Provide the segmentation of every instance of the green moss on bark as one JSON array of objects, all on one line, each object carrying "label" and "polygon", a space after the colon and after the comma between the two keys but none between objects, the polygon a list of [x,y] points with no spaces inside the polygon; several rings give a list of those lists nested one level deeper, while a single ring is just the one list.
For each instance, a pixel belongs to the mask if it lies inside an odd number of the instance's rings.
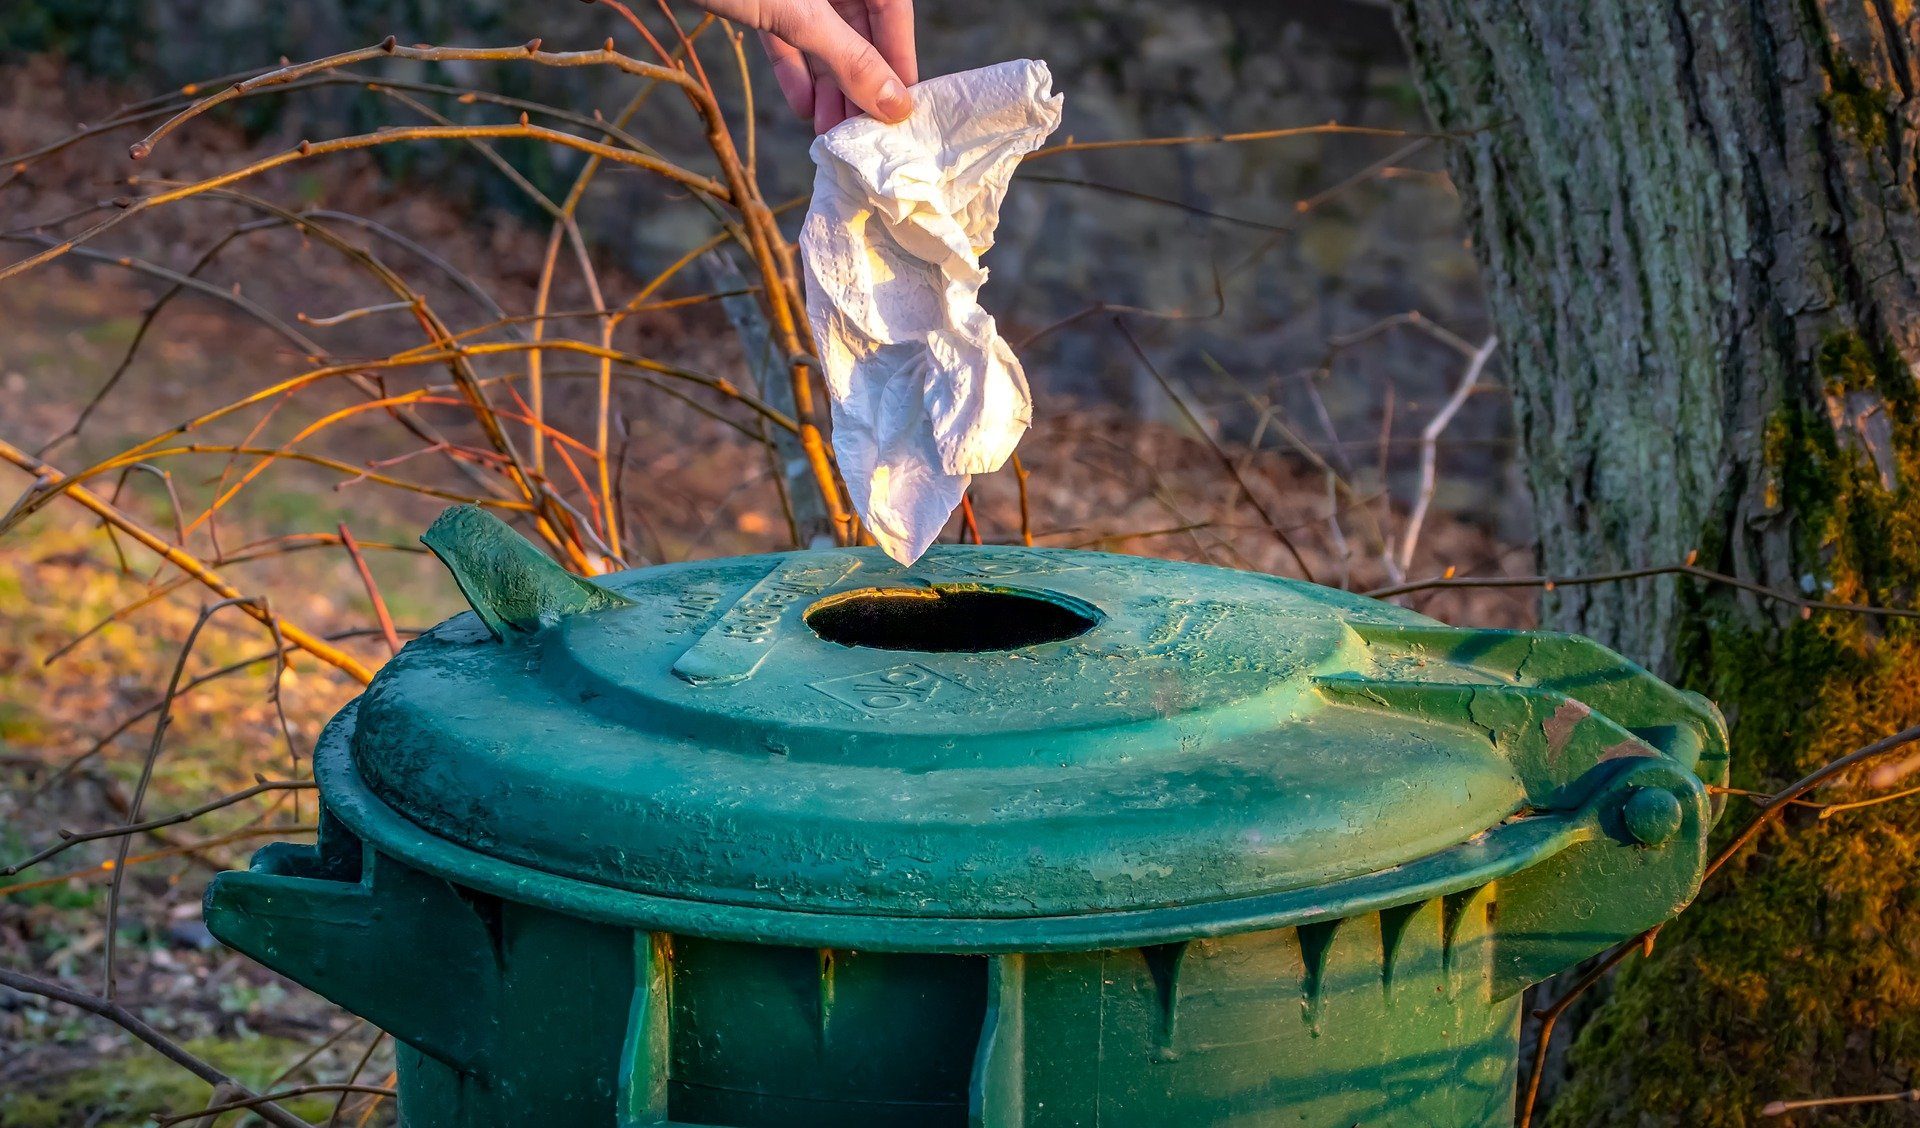
[{"label": "green moss on bark", "polygon": [[[1402,24],[1431,109],[1443,128],[1462,131],[1451,161],[1488,275],[1535,492],[1543,571],[1588,572],[1687,557],[1770,586],[1848,602],[1920,606],[1920,413],[1911,366],[1920,359],[1920,203],[1897,93],[1914,86],[1909,3],[1859,5],[1827,0],[1707,0],[1581,5],[1545,0],[1400,0]],[[1629,970],[1578,1042],[1550,1118],[1557,1125],[1756,1125],[1768,1100],[1904,1090],[1920,1068],[1920,893],[1915,841],[1920,806],[1911,800],[1821,821],[1803,810],[1765,835],[1663,936],[1661,953]],[[1829,613],[1803,619],[1726,589],[1675,582],[1569,590],[1547,604],[1554,623],[1594,635],[1716,697],[1733,721],[1736,782],[1771,791],[1817,764],[1920,720],[1920,631],[1912,622]],[[1848,1111],[1846,1123],[1913,1123],[1906,1105]],[[1734,799],[1729,822],[1752,810]]]},{"label": "green moss on bark", "polygon": [[1876,146],[1886,144],[1890,114],[1890,101],[1886,92],[1869,85],[1860,70],[1842,55],[1832,60],[1829,67],[1829,89],[1822,100],[1829,113],[1840,128],[1866,146]]},{"label": "green moss on bark", "polygon": [[[145,1047],[130,1047],[109,1057],[97,1059],[69,1073],[40,1082],[18,1082],[0,1090],[0,1128],[69,1128],[83,1124],[106,1128],[145,1128],[157,1112],[186,1112],[207,1105],[211,1087]],[[293,1039],[253,1036],[242,1038],[201,1038],[186,1042],[186,1048],[242,1083],[261,1091],[309,1047]],[[335,1098],[330,1094],[315,1094],[282,1101],[282,1108],[318,1124],[331,1114]],[[222,1128],[238,1123],[237,1114],[221,1118]],[[384,1116],[371,1122],[383,1126],[392,1122]]]},{"label": "green moss on bark", "polygon": [[[1849,812],[1823,822],[1812,812],[1797,813],[1714,881],[1697,904],[1664,933],[1654,960],[1633,962],[1572,1052],[1572,1081],[1546,1121],[1556,1128],[1605,1125],[1692,1125],[1715,1128],[1760,1124],[1759,1109],[1773,1099],[1887,1091],[1912,1086],[1920,1060],[1920,850],[1912,801]],[[1834,619],[1804,621],[1780,636],[1732,627],[1708,632],[1712,694],[1736,713],[1734,784],[1766,791],[1920,716],[1920,641],[1910,636],[1874,641],[1860,623]],[[1911,1107],[1890,1105],[1849,1114],[1850,1125],[1911,1125]],[[1735,799],[1724,824],[1737,826],[1752,808]]]},{"label": "green moss on bark", "polygon": [[1827,335],[1820,348],[1817,366],[1829,392],[1855,391],[1873,387],[1884,375],[1888,358],[1872,349],[1857,332],[1835,332]]},{"label": "green moss on bark", "polygon": [[[1795,811],[1710,884],[1694,907],[1664,932],[1655,959],[1633,961],[1570,1054],[1571,1079],[1546,1118],[1551,1127],[1682,1125],[1723,1128],[1763,1123],[1758,1111],[1770,1100],[1891,1091],[1913,1086],[1920,1071],[1920,810],[1909,800],[1847,812],[1823,822],[1814,811]],[[1684,679],[1719,702],[1733,721],[1733,784],[1765,793],[1920,717],[1920,627],[1909,621],[1830,613],[1794,621],[1782,631],[1756,622],[1730,595],[1713,594],[1698,606],[1684,652]],[[1835,433],[1830,414],[1811,406],[1777,411],[1764,428],[1765,458],[1779,494],[1768,502],[1794,515],[1796,552],[1824,596],[1845,601],[1889,601],[1920,586],[1920,430],[1905,411],[1890,428],[1898,486],[1889,492],[1864,448]],[[1912,394],[1908,376],[1855,334],[1831,336],[1818,357],[1818,379],[1829,395],[1864,394],[1902,403]],[[1911,1125],[1911,1105],[1885,1105],[1849,1110],[1850,1125]],[[1734,798],[1718,835],[1722,841],[1751,815],[1752,805]],[[1863,796],[1844,782],[1821,797],[1845,801]]]}]

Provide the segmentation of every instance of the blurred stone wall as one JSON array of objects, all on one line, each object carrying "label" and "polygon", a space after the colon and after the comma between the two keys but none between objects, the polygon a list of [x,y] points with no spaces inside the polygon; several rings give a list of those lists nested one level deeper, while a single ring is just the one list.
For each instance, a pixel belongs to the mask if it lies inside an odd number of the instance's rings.
[{"label": "blurred stone wall", "polygon": [[[1459,372],[1459,358],[1418,334],[1395,332],[1333,357],[1314,404],[1305,379],[1329,360],[1328,341],[1392,314],[1416,309],[1474,340],[1486,332],[1485,315],[1456,202],[1436,151],[1410,153],[1389,173],[1299,208],[1400,148],[1405,138],[1316,137],[1078,155],[1032,164],[1009,194],[987,298],[1014,341],[1096,302],[1203,316],[1176,321],[1137,316],[1131,322],[1168,375],[1196,391],[1230,432],[1245,436],[1261,424],[1247,397],[1266,397],[1358,480],[1405,484],[1416,462],[1411,439]],[[919,0],[923,74],[941,73],[1025,55],[1047,59],[1067,100],[1062,136],[1096,139],[1252,131],[1327,122],[1416,131],[1428,127],[1384,10],[1369,0],[1244,0],[1216,3],[1129,0]],[[603,9],[562,0],[353,0],[48,0],[0,6],[0,54],[57,50],[87,69],[158,89],[287,57],[307,58],[396,36],[403,42],[513,44],[538,36],[556,50],[635,38]],[[1101,315],[1037,342],[1024,354],[1038,392],[1118,401],[1143,414],[1169,418],[1169,404]],[[666,261],[710,232],[705,214],[666,195],[649,178],[621,170],[601,176],[581,216],[595,239],[642,269]],[[1494,394],[1477,398],[1450,435],[1444,508],[1482,509],[1509,531],[1506,403]],[[424,67],[391,59],[363,69],[465,84],[613,114],[634,87],[619,73],[527,67]],[[247,102],[245,123],[282,139],[359,131],[415,118],[403,107],[346,88]],[[760,167],[774,200],[806,191],[808,133],[789,117],[754,52]],[[526,208],[524,198],[471,152],[452,146],[389,151],[394,174],[425,178],[482,206]],[[659,98],[634,131],[671,154],[699,161],[698,137],[685,106]],[[508,146],[502,149],[541,185],[564,187],[576,155]],[[737,81],[716,36],[706,58],[723,87]],[[450,114],[499,120],[501,108],[443,106]],[[1112,190],[1045,182],[1037,177],[1095,182]],[[1137,194],[1178,201],[1184,209],[1137,199]]]}]

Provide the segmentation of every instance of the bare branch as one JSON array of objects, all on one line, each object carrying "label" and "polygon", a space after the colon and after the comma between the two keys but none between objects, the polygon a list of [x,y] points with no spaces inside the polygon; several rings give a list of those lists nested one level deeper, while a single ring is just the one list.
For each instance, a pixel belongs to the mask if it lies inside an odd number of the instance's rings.
[{"label": "bare branch", "polygon": [[[185,856],[204,861],[203,855],[206,850],[244,840],[263,837],[283,837],[317,832],[316,824],[272,824],[246,827],[228,834],[171,845],[162,849],[129,856],[124,864],[128,867],[166,858]],[[35,889],[52,887],[76,880],[89,880],[111,875],[117,867],[110,858],[94,866],[0,886],[0,898]],[[210,868],[223,869],[227,867],[212,863]]]},{"label": "bare branch", "polygon": [[[70,989],[60,984],[0,968],[0,986],[67,1004],[109,1020],[210,1085],[224,1086],[258,1100],[272,1101],[278,1097],[261,1098],[153,1027],[130,1010],[113,1001]],[[307,1122],[270,1103],[254,1105],[255,1113],[280,1128],[313,1128]]]},{"label": "bare branch", "polygon": [[[128,809],[128,818],[137,820],[172,718],[172,703],[178,694],[189,658],[202,631],[215,614],[226,607],[247,605],[253,607],[271,629],[273,622],[264,602],[252,597],[232,596],[211,604],[201,611],[182,643],[161,703],[161,707]],[[104,998],[112,1000],[116,986],[116,949],[119,910],[126,858],[130,851],[130,834],[123,832],[119,836],[108,902],[106,929]],[[276,629],[274,636],[276,656],[284,652],[284,642]]]},{"label": "bare branch", "polygon": [[1031,161],[1071,153],[1113,150],[1242,143],[1321,135],[1342,135],[1380,137],[1434,139],[1451,135],[1436,133],[1418,133],[1399,129],[1343,125],[1336,121],[1323,124],[1248,132],[1171,136],[1083,142],[1071,140],[1036,150],[1025,159]]},{"label": "bare branch", "polygon": [[1777,1100],[1767,1103],[1761,1110],[1761,1116],[1774,1117],[1798,1110],[1897,1102],[1920,1103],[1920,1089],[1909,1089],[1890,1093],[1791,1100]]},{"label": "bare branch", "polygon": [[[345,1085],[340,1086],[340,1094],[328,1118],[326,1128],[333,1128],[337,1125],[348,1096],[355,1092],[363,1092],[367,1090],[357,1084],[360,1076],[378,1048],[387,1037],[387,1033],[383,1030],[377,1032],[370,1041],[350,1072]],[[393,1096],[392,1090],[386,1090],[379,1095]]]},{"label": "bare branch", "polygon": [[1402,576],[1410,568],[1430,504],[1437,486],[1437,446],[1440,437],[1476,389],[1483,371],[1498,344],[1498,337],[1490,335],[1473,353],[1459,382],[1447,400],[1426,425],[1421,434],[1420,477],[1413,504],[1405,523],[1398,552],[1398,565]]},{"label": "bare branch", "polygon": [[391,652],[397,654],[401,648],[401,643],[384,599],[357,542],[345,522],[339,522],[337,527],[341,542],[351,558],[368,594],[383,636]]},{"label": "bare branch", "polygon": [[1305,579],[1315,583],[1313,571],[1283,528],[1256,496],[1236,463],[1226,452],[1182,396],[1152,362],[1122,318],[1114,317],[1113,322],[1143,367],[1160,386],[1201,440],[1207,444],[1244,499],[1255,511],[1291,557]]},{"label": "bare branch", "polygon": [[1431,137],[1417,137],[1412,141],[1315,194],[1298,201],[1293,205],[1297,214],[1306,214],[1358,185],[1381,177],[1401,161],[1421,151],[1433,142]]},{"label": "bare branch", "polygon": [[1030,547],[1034,545],[1034,536],[1032,528],[1028,481],[1031,474],[1024,466],[1017,452],[1010,455],[1009,464],[1015,476],[1017,489],[1020,518],[1020,532],[1023,545]]},{"label": "bare branch", "polygon": [[[224,598],[237,601],[245,599],[239,591],[185,549],[169,544],[83,486],[73,484],[64,491],[77,502],[199,581]],[[273,625],[289,642],[364,684],[371,681],[372,673],[365,665],[341,649],[294,625],[281,620]],[[53,467],[0,439],[0,459],[30,473],[52,485],[65,483],[65,476]],[[241,604],[248,613],[263,623],[273,623],[276,617],[250,602]]]},{"label": "bare branch", "polygon": [[156,1116],[153,1121],[157,1128],[180,1124],[225,1112],[243,1109],[257,1109],[266,1103],[304,1095],[327,1093],[364,1093],[387,1097],[395,1096],[395,1090],[386,1087],[352,1084],[322,1084],[296,1086],[265,1094],[250,1095],[209,1105],[201,1110],[181,1114]]},{"label": "bare branch", "polygon": [[1920,618],[1920,610],[1813,600],[1689,564],[1679,564],[1578,575],[1555,576],[1537,575],[1502,577],[1441,577],[1384,587],[1361,593],[1373,598],[1384,599],[1419,591],[1440,589],[1540,587],[1548,591],[1560,586],[1578,586],[1629,581],[1667,575],[1682,575],[1735,588],[1765,599],[1813,611],[1833,611],[1903,619]]},{"label": "bare branch", "polygon": [[692,78],[672,68],[644,63],[610,50],[558,53],[530,50],[525,45],[499,48],[402,47],[390,36],[381,44],[281,68],[242,80],[185,108],[130,148],[133,159],[143,159],[161,139],[189,121],[219,105],[264,88],[289,84],[305,77],[372,60],[395,57],[419,61],[530,61],[546,66],[569,67],[611,65],[642,77],[689,88],[694,86]]},{"label": "bare branch", "polygon": [[[309,780],[262,780],[251,787],[225,795],[184,811],[141,822],[78,833],[63,831],[59,842],[54,843],[17,863],[0,868],[0,877],[10,877],[85,843],[110,838],[125,837],[190,821],[262,794],[296,790],[313,790],[316,785]],[[179,687],[175,686],[173,696],[162,703],[162,708],[178,697]]]}]

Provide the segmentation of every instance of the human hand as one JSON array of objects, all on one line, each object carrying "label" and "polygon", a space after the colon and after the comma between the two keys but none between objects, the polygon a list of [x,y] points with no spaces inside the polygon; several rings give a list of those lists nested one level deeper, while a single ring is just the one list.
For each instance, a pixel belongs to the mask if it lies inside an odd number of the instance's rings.
[{"label": "human hand", "polygon": [[758,30],[783,96],[797,115],[811,120],[816,133],[824,132],[862,110],[883,121],[896,122],[908,116],[914,103],[905,88],[917,82],[912,0],[691,0],[697,7]]}]

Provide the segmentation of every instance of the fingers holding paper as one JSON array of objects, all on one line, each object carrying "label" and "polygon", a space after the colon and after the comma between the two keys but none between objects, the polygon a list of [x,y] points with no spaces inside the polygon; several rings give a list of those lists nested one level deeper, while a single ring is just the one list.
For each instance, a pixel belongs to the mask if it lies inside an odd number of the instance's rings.
[{"label": "fingers holding paper", "polygon": [[800,237],[810,320],[831,403],[834,449],[850,498],[876,543],[894,559],[909,565],[928,548],[964,495],[970,476],[998,470],[1029,426],[1033,404],[1023,369],[978,298],[988,275],[979,258],[993,242],[1001,205],[1014,170],[1060,124],[1061,100],[1042,61],[1019,60],[932,79],[916,88],[924,108],[907,125],[891,128],[859,118],[814,140],[815,185]]},{"label": "fingers holding paper", "polygon": [[811,120],[819,133],[863,111],[884,122],[902,121],[914,107],[907,87],[918,81],[912,0],[696,0],[697,6],[760,31],[762,42],[783,95],[797,116]]}]

